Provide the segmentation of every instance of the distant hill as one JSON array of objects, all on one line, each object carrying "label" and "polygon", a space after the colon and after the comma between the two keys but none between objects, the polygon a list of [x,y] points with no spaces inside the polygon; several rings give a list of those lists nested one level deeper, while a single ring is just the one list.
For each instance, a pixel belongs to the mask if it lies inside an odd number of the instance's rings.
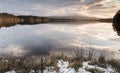
[{"label": "distant hill", "polygon": [[79,16],[75,15],[74,16],[70,15],[72,16],[52,16],[49,18],[56,19],[74,19],[76,21],[95,21],[99,19],[100,18],[91,17],[83,16],[77,15]]}]

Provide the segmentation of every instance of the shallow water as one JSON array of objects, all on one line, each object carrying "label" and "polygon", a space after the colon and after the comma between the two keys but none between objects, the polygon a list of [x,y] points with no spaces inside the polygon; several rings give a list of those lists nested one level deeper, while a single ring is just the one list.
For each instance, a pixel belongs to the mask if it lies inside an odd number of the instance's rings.
[{"label": "shallow water", "polygon": [[111,23],[85,23],[87,24],[80,23],[74,24],[76,23],[43,23],[45,24],[29,25],[18,25],[6,28],[4,27],[3,26],[0,30],[0,54],[3,55],[19,56],[30,55],[37,55],[48,54],[54,49],[60,50],[63,49],[67,51],[69,51],[69,48],[72,49],[71,47],[81,47],[88,48],[92,46],[94,48],[100,50],[104,50],[110,52],[116,52],[114,53],[118,55],[116,57],[120,56],[119,55],[120,39],[118,35],[113,31]]}]

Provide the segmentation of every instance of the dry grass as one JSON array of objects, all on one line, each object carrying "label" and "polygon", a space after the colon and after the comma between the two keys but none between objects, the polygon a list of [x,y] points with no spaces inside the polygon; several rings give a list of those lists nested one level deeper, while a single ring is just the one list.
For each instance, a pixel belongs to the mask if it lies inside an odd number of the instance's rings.
[{"label": "dry grass", "polygon": [[100,71],[100,70],[92,68],[88,69],[85,70],[92,72],[93,73],[104,73]]},{"label": "dry grass", "polygon": [[[90,57],[89,55],[88,58],[84,58],[84,53],[83,49],[79,50],[76,50],[75,54],[76,52],[76,55],[75,56],[71,58],[66,56],[62,53],[58,55],[54,55],[44,56],[36,57],[36,59],[39,58],[39,62],[35,63],[31,58],[31,61],[26,60],[23,58],[16,58],[14,57],[10,58],[12,57],[8,58],[2,57],[0,59],[0,72],[3,73],[7,71],[15,70],[16,72],[21,73],[27,73],[31,70],[35,70],[37,72],[39,70],[41,70],[43,73],[43,70],[47,67],[51,67],[52,65],[53,69],[54,70],[58,71],[59,70],[57,66],[56,67],[58,60],[62,60],[61,59],[65,61],[68,61],[70,63],[70,67],[75,68],[75,69],[77,72],[79,68],[82,67],[82,63],[85,61],[90,61],[89,64],[92,65],[97,65],[101,67],[105,68],[108,66],[106,65],[111,65],[116,71],[120,72],[120,62],[115,60],[109,60],[109,61],[105,59],[105,55],[101,54],[99,58],[97,59],[93,59],[92,56],[92,52],[89,52]],[[87,69],[87,70],[92,72],[93,73],[102,73],[96,69]]]},{"label": "dry grass", "polygon": [[77,72],[79,68],[83,66],[81,61],[74,61],[70,63],[70,67],[74,68]]},{"label": "dry grass", "polygon": [[109,63],[116,71],[120,73],[120,61],[118,60],[112,60],[108,61],[108,65]]}]

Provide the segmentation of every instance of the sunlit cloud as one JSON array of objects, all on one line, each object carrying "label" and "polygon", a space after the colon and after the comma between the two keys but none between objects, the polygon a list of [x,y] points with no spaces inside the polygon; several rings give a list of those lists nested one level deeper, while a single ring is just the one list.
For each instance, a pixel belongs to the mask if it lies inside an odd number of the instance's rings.
[{"label": "sunlit cloud", "polygon": [[[115,15],[115,12],[120,8],[119,4],[120,6],[120,1],[118,0],[28,0],[30,1],[26,0],[2,0],[0,4],[0,11],[3,12],[7,12],[12,13],[18,15],[22,14],[29,15],[35,15],[44,16],[59,15],[66,15],[66,13],[70,12],[69,16],[70,15],[75,14],[81,15],[80,12],[81,13],[85,13],[83,14],[82,15],[91,14],[92,13],[97,15],[95,16],[100,16],[100,15],[102,16],[109,17],[113,16],[113,12]],[[97,12],[95,13],[92,12]]]}]

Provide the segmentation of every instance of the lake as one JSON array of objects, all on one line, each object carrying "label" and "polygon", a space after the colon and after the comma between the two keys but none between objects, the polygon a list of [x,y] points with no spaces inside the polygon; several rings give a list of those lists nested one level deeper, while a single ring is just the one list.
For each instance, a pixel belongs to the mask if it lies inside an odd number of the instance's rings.
[{"label": "lake", "polygon": [[0,32],[0,55],[15,56],[22,56],[43,55],[47,55],[56,51],[61,51],[69,53],[67,54],[72,54],[71,51],[74,51],[71,49],[73,49],[81,47],[86,49],[90,49],[90,47],[91,47],[97,50],[102,51],[112,52],[114,53],[114,57],[117,58],[120,56],[120,38],[117,34],[117,33],[113,31],[112,23],[105,23],[93,22],[91,23],[49,23],[30,25],[22,25],[16,24],[18,25],[5,28],[7,27],[1,27]]}]

